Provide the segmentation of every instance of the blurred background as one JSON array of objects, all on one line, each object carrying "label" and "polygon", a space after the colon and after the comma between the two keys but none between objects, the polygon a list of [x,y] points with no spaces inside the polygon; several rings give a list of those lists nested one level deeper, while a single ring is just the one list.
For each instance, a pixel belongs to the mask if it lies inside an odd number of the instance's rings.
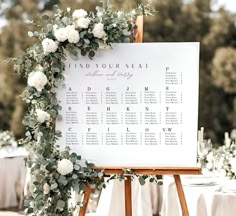
[{"label": "blurred background", "polygon": [[[158,13],[154,16],[145,18],[144,33],[144,42],[201,41],[200,72],[199,107],[199,128],[204,127],[208,138],[212,139],[214,145],[220,145],[223,141],[225,131],[231,132],[236,126],[236,22],[236,3],[232,0],[160,0],[156,0],[154,4]],[[26,84],[24,80],[15,75],[11,64],[2,62],[3,60],[20,55],[28,47],[34,43],[34,39],[28,37],[27,33],[37,29],[37,25],[28,25],[32,20],[38,21],[44,13],[51,14],[53,5],[58,4],[62,8],[84,8],[88,10],[94,10],[97,0],[11,0],[0,0],[0,105],[0,130],[12,130],[17,138],[24,136],[24,128],[21,121],[25,111],[25,105],[18,96]],[[124,8],[129,9],[139,1],[114,0],[114,5]]]},{"label": "blurred background", "polygon": [[[199,106],[199,120],[198,127],[205,127],[205,137],[212,140],[214,147],[223,145],[225,139],[224,134],[227,130],[230,134],[236,127],[236,4],[235,0],[155,0],[154,6],[158,12],[153,16],[145,18],[144,29],[144,42],[193,42],[197,41],[201,42],[200,67]],[[34,23],[42,22],[41,18],[43,14],[52,15],[52,7],[57,4],[64,9],[70,7],[73,9],[83,8],[87,10],[95,10],[98,0],[0,0],[0,132],[8,130],[14,132],[5,133],[0,136],[0,149],[2,141],[14,147],[15,141],[14,135],[18,139],[24,136],[24,128],[21,122],[27,107],[24,104],[19,97],[26,84],[25,80],[19,77],[14,73],[12,64],[4,61],[5,60],[16,57],[21,54],[30,46],[35,42],[33,38],[28,37],[28,31],[36,31],[39,27]],[[17,160],[1,159],[0,165],[0,172],[4,181],[12,184],[13,201],[9,201],[10,204],[3,206],[7,196],[10,192],[5,190],[3,179],[0,183],[0,203],[3,203],[0,208],[11,207],[22,208],[23,189],[26,174],[26,170],[21,171],[23,158],[25,157],[21,157],[21,163]],[[131,0],[113,0],[114,5],[128,10],[141,1]],[[11,178],[7,179],[5,174],[6,166],[12,166],[9,170]],[[19,173],[13,178],[12,173]],[[234,132],[230,136],[236,136]],[[23,179],[21,184],[19,178]],[[4,215],[11,215],[9,212]],[[22,151],[19,155],[23,156]]]}]

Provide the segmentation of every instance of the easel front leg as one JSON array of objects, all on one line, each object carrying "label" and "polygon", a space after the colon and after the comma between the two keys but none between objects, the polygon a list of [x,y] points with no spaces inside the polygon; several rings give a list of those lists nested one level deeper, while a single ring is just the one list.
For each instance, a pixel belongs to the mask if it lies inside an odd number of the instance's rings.
[{"label": "easel front leg", "polygon": [[81,209],[80,207],[79,216],[85,216],[89,200],[92,190],[88,185],[85,190],[83,201],[84,203],[84,205]]},{"label": "easel front leg", "polygon": [[125,182],[125,215],[128,216],[132,216],[132,196],[131,181],[131,176],[127,176]]},{"label": "easel front leg", "polygon": [[175,182],[176,186],[179,199],[182,211],[182,215],[185,216],[189,216],[188,208],[187,205],[183,189],[180,177],[179,175],[174,175]]}]

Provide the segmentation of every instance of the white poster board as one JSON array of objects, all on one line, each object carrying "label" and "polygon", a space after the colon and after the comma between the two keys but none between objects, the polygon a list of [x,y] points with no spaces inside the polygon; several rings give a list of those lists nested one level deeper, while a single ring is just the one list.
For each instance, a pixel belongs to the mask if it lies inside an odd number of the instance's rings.
[{"label": "white poster board", "polygon": [[80,56],[76,61],[68,57],[65,63],[65,85],[58,90],[58,99],[62,108],[61,115],[56,124],[56,129],[62,131],[62,138],[58,141],[61,146],[68,145],[84,158],[94,163],[98,166],[182,166],[187,167],[196,165],[197,143],[198,95],[199,69],[199,43],[135,43],[133,44],[117,44],[111,49],[98,52],[93,60]]}]

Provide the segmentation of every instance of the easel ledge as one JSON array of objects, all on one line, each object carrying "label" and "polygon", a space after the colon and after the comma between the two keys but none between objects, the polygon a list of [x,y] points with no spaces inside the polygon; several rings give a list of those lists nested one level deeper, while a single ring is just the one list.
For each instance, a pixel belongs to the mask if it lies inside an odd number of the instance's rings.
[{"label": "easel ledge", "polygon": [[136,174],[149,175],[197,175],[201,174],[201,168],[195,167],[124,167],[120,166],[122,167],[102,166],[97,166],[93,169],[99,170],[103,170],[105,175],[124,174],[128,174],[124,171],[127,170],[132,170],[132,173]]}]

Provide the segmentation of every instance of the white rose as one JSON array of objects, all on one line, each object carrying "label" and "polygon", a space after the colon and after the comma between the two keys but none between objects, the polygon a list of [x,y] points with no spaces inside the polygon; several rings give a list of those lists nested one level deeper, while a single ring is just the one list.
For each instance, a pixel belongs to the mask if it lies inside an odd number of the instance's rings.
[{"label": "white rose", "polygon": [[46,75],[41,71],[34,71],[30,73],[28,77],[28,81],[27,82],[29,86],[36,88],[37,91],[41,92],[44,87],[47,83],[48,81]]},{"label": "white rose", "polygon": [[76,29],[75,31],[75,27],[71,25],[66,27],[68,41],[71,43],[78,43],[80,38],[79,33]]},{"label": "white rose", "polygon": [[79,18],[76,22],[76,26],[80,28],[84,28],[84,29],[88,28],[88,27],[90,23],[90,19],[88,18],[83,17]]},{"label": "white rose", "polygon": [[82,17],[86,17],[88,15],[87,11],[86,11],[82,9],[77,9],[79,10],[75,10],[72,15],[73,19],[78,19]]},{"label": "white rose", "polygon": [[50,190],[50,187],[46,182],[43,187],[44,193],[45,195],[49,194]]},{"label": "white rose", "polygon": [[73,173],[73,164],[70,160],[66,159],[62,159],[62,160],[58,162],[57,169],[58,173],[62,175],[66,175],[71,173],[72,171]]},{"label": "white rose", "polygon": [[45,53],[52,53],[56,51],[58,47],[58,45],[54,40],[47,38],[45,38],[42,42],[43,49]]},{"label": "white rose", "polygon": [[36,113],[38,122],[40,123],[44,123],[44,122],[49,120],[50,119],[50,115],[46,112],[40,109],[36,109]]},{"label": "white rose", "polygon": [[62,42],[66,41],[67,39],[67,34],[68,36],[66,29],[67,28],[58,28],[60,29],[56,29],[54,33],[55,37],[56,37],[57,41]]},{"label": "white rose", "polygon": [[97,23],[97,25],[96,23],[92,32],[95,37],[100,38],[100,39],[105,37],[106,35],[105,31],[104,30],[104,25],[101,23]]}]

